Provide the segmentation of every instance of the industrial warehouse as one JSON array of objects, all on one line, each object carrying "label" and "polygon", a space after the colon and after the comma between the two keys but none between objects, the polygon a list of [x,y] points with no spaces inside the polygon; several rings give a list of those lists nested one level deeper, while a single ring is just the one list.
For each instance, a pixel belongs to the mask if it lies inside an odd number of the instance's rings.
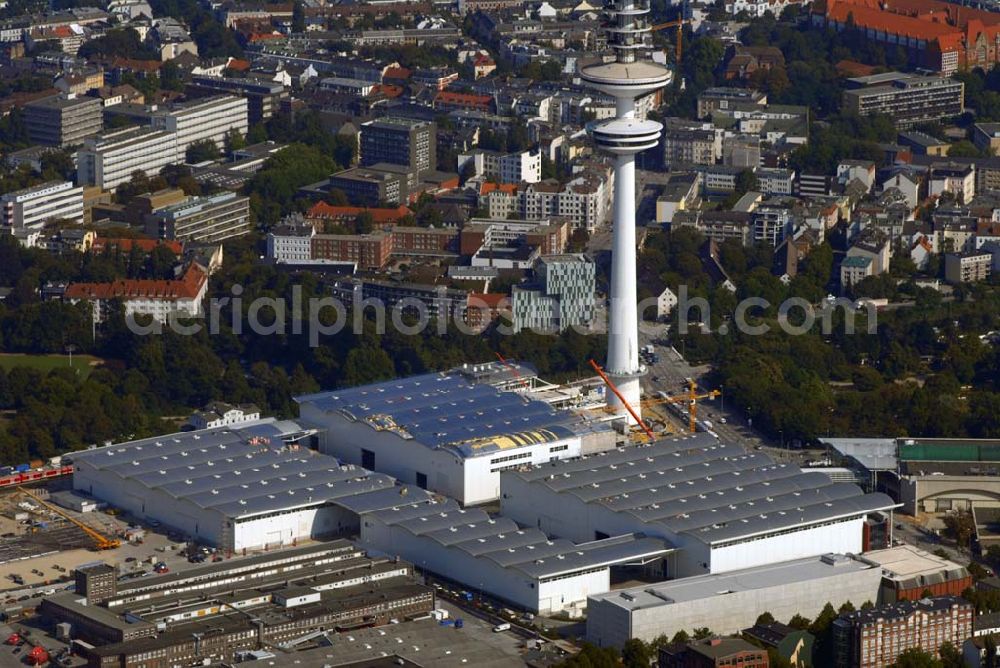
[{"label": "industrial warehouse", "polygon": [[356,515],[335,504],[336,499],[395,487],[396,483],[391,477],[349,465],[296,444],[310,433],[293,422],[269,419],[240,425],[174,434],[75,453],[74,490],[95,496],[141,519],[165,523],[197,540],[231,552],[293,544],[298,540],[340,533],[356,526]]},{"label": "industrial warehouse", "polygon": [[865,494],[853,483],[834,483],[822,472],[804,472],[796,466],[775,463],[768,455],[721,443],[709,433],[698,433],[520,470],[502,473],[501,513],[521,524],[576,541],[633,533],[663,538],[678,548],[665,559],[663,577],[681,577],[729,571],[774,563],[776,554],[784,560],[815,556],[829,552],[858,554],[866,548],[864,537],[867,515],[894,509],[897,504],[884,494]]},{"label": "industrial warehouse", "polygon": [[957,595],[972,583],[968,570],[960,565],[911,546],[900,546],[859,555],[831,554],[718,574],[698,576],[593,595],[588,601],[587,638],[600,646],[620,646],[631,637],[649,641],[665,633],[669,638],[679,630],[689,631],[711,621],[712,630],[718,633],[734,633],[755,623],[760,614],[767,612],[780,619],[789,619],[797,614],[814,618],[828,601],[838,608],[844,602],[890,604],[903,600],[919,600],[929,591],[936,596]]},{"label": "industrial warehouse", "polygon": [[394,476],[398,480],[453,497],[464,505],[495,501],[500,494],[500,471],[614,448],[618,437],[609,424],[569,410],[554,408],[548,403],[496,386],[511,379],[496,365],[484,364],[445,373],[433,373],[366,386],[297,397],[301,422],[316,430],[320,451],[365,468]]},{"label": "industrial warehouse", "polygon": [[367,514],[362,519],[361,543],[383,553],[400,555],[427,569],[535,613],[550,614],[561,612],[578,613],[585,607],[588,595],[611,589],[610,570],[612,566],[640,565],[657,560],[672,549],[662,540],[629,534],[577,544],[564,539],[551,539],[538,529],[521,527],[506,517],[493,518],[481,509],[461,509],[451,500],[383,510]]}]

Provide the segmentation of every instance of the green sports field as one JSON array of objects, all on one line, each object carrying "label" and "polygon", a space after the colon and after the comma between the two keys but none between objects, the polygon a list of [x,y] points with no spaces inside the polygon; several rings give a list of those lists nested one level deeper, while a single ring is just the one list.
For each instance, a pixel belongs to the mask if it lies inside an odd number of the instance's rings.
[{"label": "green sports field", "polygon": [[[0,354],[0,368],[8,370],[18,367],[26,367],[36,369],[44,373],[57,368],[70,368],[69,355],[62,355]],[[90,355],[72,355],[72,368],[78,371],[80,375],[86,377],[98,364],[102,363],[103,359]]]}]

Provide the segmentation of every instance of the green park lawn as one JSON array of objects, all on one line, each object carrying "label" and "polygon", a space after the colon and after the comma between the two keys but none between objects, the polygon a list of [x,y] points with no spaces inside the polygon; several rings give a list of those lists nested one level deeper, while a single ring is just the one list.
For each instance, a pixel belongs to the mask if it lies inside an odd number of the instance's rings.
[{"label": "green park lawn", "polygon": [[[57,368],[70,368],[69,355],[50,354],[46,355],[22,354],[0,354],[0,367],[7,371],[17,367],[29,367],[45,373]],[[89,355],[72,355],[72,368],[84,377],[90,374],[94,367],[103,362],[101,358]]]}]

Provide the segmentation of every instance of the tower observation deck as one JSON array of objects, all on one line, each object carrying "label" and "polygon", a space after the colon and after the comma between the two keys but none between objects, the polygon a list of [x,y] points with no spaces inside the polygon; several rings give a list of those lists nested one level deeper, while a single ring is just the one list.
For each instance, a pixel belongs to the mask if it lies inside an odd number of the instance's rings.
[{"label": "tower observation deck", "polygon": [[[611,0],[605,9],[608,44],[614,53],[614,60],[586,65],[580,69],[580,77],[585,83],[616,98],[616,118],[590,123],[587,131],[598,147],[615,156],[615,181],[612,238],[612,266],[609,311],[608,350],[605,370],[625,399],[638,414],[641,390],[640,379],[642,368],[639,362],[636,257],[636,220],[635,154],[657,145],[663,126],[657,122],[637,118],[635,100],[667,85],[673,76],[670,70],[645,58],[650,45],[650,29],[647,19],[649,11],[648,0]],[[607,404],[630,421],[631,417],[617,396],[611,396]]]}]

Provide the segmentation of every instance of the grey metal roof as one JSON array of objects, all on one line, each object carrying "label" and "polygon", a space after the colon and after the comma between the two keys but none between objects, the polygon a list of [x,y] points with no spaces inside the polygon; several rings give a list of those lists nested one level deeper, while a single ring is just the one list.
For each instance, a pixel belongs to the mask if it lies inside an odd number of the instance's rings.
[{"label": "grey metal roof", "polygon": [[824,555],[718,574],[711,574],[691,577],[593,595],[591,599],[607,602],[626,609],[632,610],[671,605],[677,603],[727,596],[735,592],[753,591],[785,586],[794,583],[811,581],[842,574],[870,570],[878,567],[843,555]]},{"label": "grey metal roof", "polygon": [[828,445],[844,456],[852,458],[865,468],[869,470],[887,470],[896,471],[897,465],[896,441],[891,438],[823,438],[819,441]]},{"label": "grey metal roof", "polygon": [[268,419],[249,424],[173,434],[74,453],[74,461],[88,463],[101,471],[129,479],[178,499],[236,518],[327,503],[337,499],[383,490],[391,492],[396,481],[389,476],[375,473],[354,465],[343,465],[335,458],[285,443],[290,439],[308,432],[293,422]]},{"label": "grey metal roof", "polygon": [[449,448],[464,458],[489,454],[505,449],[540,442],[549,442],[569,437],[578,431],[596,428],[574,413],[553,408],[545,402],[533,400],[515,392],[503,392],[488,384],[477,384],[460,372],[427,374],[363,386],[297,397],[298,404],[309,404],[326,413],[338,412],[348,420],[364,422],[377,431],[390,431],[431,448]]},{"label": "grey metal roof", "polygon": [[514,569],[533,579],[541,579],[665,554],[673,548],[664,540],[634,535],[622,536],[580,544],[563,539],[551,539],[542,532],[533,528],[522,529],[509,518],[491,516],[481,509],[461,509],[453,501],[449,501],[393,508],[374,512],[371,516],[385,524],[438,543],[446,548],[457,550],[477,559],[488,559],[501,568]]},{"label": "grey metal roof", "polygon": [[777,463],[761,452],[748,453],[736,445],[722,443],[710,434],[695,434],[570,460],[552,462],[528,469],[506,471],[501,476],[513,476],[587,504],[599,504],[615,512],[628,514],[650,527],[647,534],[672,536],[687,534],[710,544],[792,528],[799,525],[844,518],[897,506],[884,494],[865,494],[853,483],[835,483],[822,472],[804,471],[793,465]]}]

